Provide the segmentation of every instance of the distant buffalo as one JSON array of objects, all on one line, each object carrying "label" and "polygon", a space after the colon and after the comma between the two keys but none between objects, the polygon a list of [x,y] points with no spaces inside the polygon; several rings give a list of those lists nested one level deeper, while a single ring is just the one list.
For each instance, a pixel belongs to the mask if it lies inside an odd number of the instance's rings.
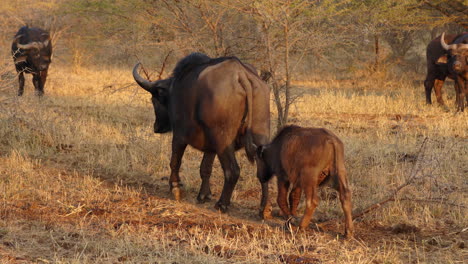
[{"label": "distant buffalo", "polygon": [[452,71],[449,71],[447,55],[447,49],[443,47],[447,43],[451,45],[454,44],[468,43],[468,32],[457,35],[453,34],[445,35],[443,41],[441,36],[437,37],[429,43],[426,49],[427,67],[427,74],[424,82],[426,98],[426,102],[430,104],[432,103],[431,96],[432,89],[434,89],[438,104],[444,106],[445,104],[442,97],[442,87],[446,78],[448,77],[452,79],[456,78]]},{"label": "distant buffalo", "polygon": [[17,73],[18,71],[19,85],[18,96],[22,95],[24,91],[24,81],[25,83],[24,73],[29,73],[33,75],[33,82],[35,89],[37,95],[42,96],[44,93],[44,86],[46,81],[48,68],[51,62],[52,50],[52,45],[49,33],[39,28],[29,28],[28,26],[24,26],[19,29],[14,38],[12,45],[12,53]]},{"label": "distant buffalo", "polygon": [[[351,192],[349,188],[344,161],[344,147],[341,140],[331,132],[322,128],[304,128],[292,125],[282,129],[270,144],[257,147],[257,154],[265,163],[267,167],[267,174],[260,180],[267,183],[273,175],[277,175],[278,193],[277,201],[283,215],[288,218],[296,215],[302,190],[305,194],[306,206],[304,215],[301,220],[299,227],[303,229],[307,228],[319,201],[318,192],[318,187],[331,179],[335,189],[339,191],[339,195],[345,218],[345,235],[349,237],[353,235]],[[289,203],[288,207],[287,194],[290,186]]]},{"label": "distant buffalo", "polygon": [[459,111],[464,111],[465,98],[468,104],[468,38],[468,33],[462,34],[462,36],[454,40],[450,45],[446,44],[444,40],[445,36],[444,32],[441,37],[441,45],[447,53],[447,67],[449,75],[455,80],[456,102],[458,112]]},{"label": "distant buffalo", "polygon": [[[170,160],[171,173],[169,181],[170,188],[175,198],[180,199],[180,186],[179,169],[181,165],[181,159],[188,144],[205,153],[200,167],[200,173],[202,181],[197,200],[202,203],[211,199],[210,178],[214,159],[217,155],[223,169],[225,179],[221,196],[215,207],[222,212],[226,212],[230,203],[232,194],[240,174],[240,169],[234,152],[244,146],[248,158],[252,163],[255,158],[255,145],[268,143],[270,129],[269,88],[259,77],[253,67],[245,64],[235,57],[225,57],[213,59],[201,53],[192,53],[178,62],[171,76],[167,79],[151,82],[145,79],[138,74],[139,63],[133,68],[133,75],[136,82],[152,95],[152,101],[156,118],[154,125],[154,133],[160,133],[173,132],[171,162]],[[262,215],[268,218],[268,183],[262,183]],[[264,163],[257,159],[257,177],[263,178],[265,173]]]}]

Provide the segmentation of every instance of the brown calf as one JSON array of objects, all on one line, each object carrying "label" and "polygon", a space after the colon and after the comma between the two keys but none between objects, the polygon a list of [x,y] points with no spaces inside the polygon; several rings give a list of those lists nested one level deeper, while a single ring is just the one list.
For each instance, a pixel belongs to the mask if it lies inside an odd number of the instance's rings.
[{"label": "brown calf", "polygon": [[[309,224],[315,209],[318,204],[318,186],[331,179],[334,187],[338,191],[345,217],[345,236],[352,237],[353,231],[351,193],[348,184],[344,162],[344,146],[340,139],[328,130],[321,128],[304,128],[297,126],[287,126],[280,131],[270,144],[258,147],[257,154],[266,164],[268,172],[261,181],[266,182],[276,175],[278,184],[278,195],[277,202],[284,216],[289,217],[296,216],[302,189],[306,198],[306,207],[304,215],[300,222],[300,228],[305,229]],[[290,185],[292,189],[289,196],[289,208],[287,200],[287,194]]]}]

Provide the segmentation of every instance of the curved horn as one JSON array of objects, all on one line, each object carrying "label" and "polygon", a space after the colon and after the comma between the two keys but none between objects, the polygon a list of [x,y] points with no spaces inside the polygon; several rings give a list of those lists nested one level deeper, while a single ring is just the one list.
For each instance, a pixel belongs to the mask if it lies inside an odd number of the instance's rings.
[{"label": "curved horn", "polygon": [[157,82],[151,82],[145,79],[138,74],[138,68],[141,63],[137,63],[134,67],[132,73],[135,80],[142,88],[151,93],[155,92],[154,84]]},{"label": "curved horn", "polygon": [[445,32],[443,32],[440,39],[441,45],[442,46],[444,50],[449,50],[451,45],[446,44],[445,41],[444,36],[445,38]]},{"label": "curved horn", "polygon": [[467,44],[461,43],[456,45],[458,46],[457,47],[460,49],[468,49],[468,42]]},{"label": "curved horn", "polygon": [[23,37],[24,35],[25,34],[21,34],[14,37],[15,40],[13,41],[17,42],[19,38]]},{"label": "curved horn", "polygon": [[43,43],[41,42],[31,42],[27,44],[22,44],[18,43],[17,46],[18,48],[25,49],[25,50],[33,48],[37,49],[41,49],[42,48],[48,44],[48,41],[47,41]]}]

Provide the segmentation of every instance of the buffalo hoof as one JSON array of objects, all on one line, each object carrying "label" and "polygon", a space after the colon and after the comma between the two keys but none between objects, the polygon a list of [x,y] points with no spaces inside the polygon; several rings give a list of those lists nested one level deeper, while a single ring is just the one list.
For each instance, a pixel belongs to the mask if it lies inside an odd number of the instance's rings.
[{"label": "buffalo hoof", "polygon": [[346,239],[350,239],[354,238],[354,236],[353,231],[348,230],[346,231],[345,232],[344,236]]},{"label": "buffalo hoof", "polygon": [[445,105],[444,105],[439,106],[443,109],[441,110],[445,112],[450,112],[450,108],[449,107]]},{"label": "buffalo hoof", "polygon": [[201,204],[205,203],[206,202],[211,201],[212,197],[211,193],[210,193],[206,195],[204,194],[199,194],[197,197],[197,201]]},{"label": "buffalo hoof", "polygon": [[265,220],[273,218],[272,217],[272,207],[270,203],[268,203],[264,208],[260,210],[259,214],[260,218]]},{"label": "buffalo hoof", "polygon": [[180,201],[181,200],[182,192],[180,188],[178,187],[173,187],[171,191],[175,200],[178,201]]},{"label": "buffalo hoof", "polygon": [[222,213],[227,213],[228,209],[228,206],[220,203],[221,202],[217,202],[215,205],[215,209],[221,212]]}]

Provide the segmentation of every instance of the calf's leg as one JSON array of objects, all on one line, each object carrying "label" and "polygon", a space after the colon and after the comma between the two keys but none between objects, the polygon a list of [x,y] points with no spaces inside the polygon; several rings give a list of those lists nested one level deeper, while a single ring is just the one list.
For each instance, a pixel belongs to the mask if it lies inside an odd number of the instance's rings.
[{"label": "calf's leg", "polygon": [[278,192],[277,201],[278,205],[280,208],[282,214],[287,220],[291,215],[291,213],[288,206],[287,199],[287,194],[289,186],[289,182],[288,181],[280,180],[278,177],[277,182]]},{"label": "calf's leg", "polygon": [[290,193],[289,198],[289,204],[291,212],[291,215],[296,216],[297,216],[297,208],[300,201],[301,195],[301,190],[300,186],[294,186]]},{"label": "calf's leg", "polygon": [[318,204],[317,180],[321,171],[316,168],[312,168],[308,169],[304,169],[301,173],[300,177],[302,189],[304,190],[306,205],[305,213],[301,220],[300,225],[300,229],[306,229],[311,221],[313,214]]},{"label": "calf's leg", "polygon": [[345,217],[345,237],[352,237],[354,232],[352,217],[352,211],[351,192],[348,184],[346,172],[343,168],[338,168],[338,186],[339,196],[342,207]]}]

